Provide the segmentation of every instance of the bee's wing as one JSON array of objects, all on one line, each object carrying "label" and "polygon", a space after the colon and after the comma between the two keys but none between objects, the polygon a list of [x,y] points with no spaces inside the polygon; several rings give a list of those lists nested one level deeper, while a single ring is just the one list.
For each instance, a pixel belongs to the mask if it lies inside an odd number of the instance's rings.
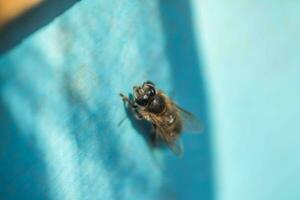
[{"label": "bee's wing", "polygon": [[182,142],[180,138],[175,138],[171,136],[172,134],[168,132],[168,131],[165,127],[161,126],[155,118],[152,118],[156,125],[156,130],[157,132],[164,142],[174,154],[181,157],[183,154],[184,150]]},{"label": "bee's wing", "polygon": [[170,142],[166,143],[169,148],[176,156],[181,157],[182,157],[184,153],[184,149],[183,144],[180,138],[177,139],[172,142]]},{"label": "bee's wing", "polygon": [[159,133],[159,134],[163,140],[172,152],[176,155],[181,157],[183,154],[184,150],[182,142],[180,138],[173,139],[167,135],[171,133],[169,133],[165,131],[166,130],[159,126],[157,126]]},{"label": "bee's wing", "polygon": [[183,126],[183,130],[184,132],[193,133],[200,133],[204,130],[203,125],[200,120],[191,113],[187,111],[175,104],[175,106],[177,110],[182,121]]}]

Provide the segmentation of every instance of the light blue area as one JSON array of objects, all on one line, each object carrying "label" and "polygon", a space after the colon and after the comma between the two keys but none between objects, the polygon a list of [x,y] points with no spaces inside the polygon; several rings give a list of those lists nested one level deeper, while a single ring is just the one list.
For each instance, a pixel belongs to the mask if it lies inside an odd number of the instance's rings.
[{"label": "light blue area", "polygon": [[[33,34],[0,58],[0,199],[164,199],[251,200],[280,199],[300,200],[300,162],[298,158],[300,107],[299,85],[300,63],[299,39],[300,31],[299,2],[291,0],[285,1],[226,1],[204,0],[199,1],[171,0],[128,0],[124,1],[82,0]],[[177,158],[165,149],[152,149],[141,127],[126,114],[118,93],[129,93],[133,86],[147,80],[151,80],[173,97],[180,105],[196,114],[204,122],[205,130],[202,135],[182,135],[186,153],[183,158]]]},{"label": "light blue area", "polygon": [[213,135],[213,150],[216,157],[216,182],[218,199],[230,200],[234,199],[253,200],[264,200],[268,199],[277,200],[293,200],[300,199],[300,163],[298,150],[300,142],[299,128],[300,112],[300,95],[299,91],[300,83],[300,50],[299,46],[300,24],[300,17],[299,12],[300,2],[291,0],[285,1],[224,1],[205,0],[198,2],[194,0],[193,5],[198,12],[195,17],[197,21],[197,31],[202,33],[202,43],[200,44],[205,51],[205,75],[208,88],[214,134]]},{"label": "light blue area", "polygon": [[[0,58],[1,102],[1,133],[0,184],[0,195],[1,199],[156,199],[211,199],[213,186],[209,144],[209,126],[206,115],[205,100],[199,69],[200,65],[194,39],[189,5],[187,1],[107,1],[85,0],[76,4],[49,24],[27,38],[22,43]],[[151,80],[177,100],[183,106],[204,120],[206,127],[206,133],[202,135],[185,135],[183,139],[186,157],[180,159],[163,149],[154,149],[149,146],[147,140],[127,117],[123,104],[118,94],[131,92],[133,86],[147,80]]]}]

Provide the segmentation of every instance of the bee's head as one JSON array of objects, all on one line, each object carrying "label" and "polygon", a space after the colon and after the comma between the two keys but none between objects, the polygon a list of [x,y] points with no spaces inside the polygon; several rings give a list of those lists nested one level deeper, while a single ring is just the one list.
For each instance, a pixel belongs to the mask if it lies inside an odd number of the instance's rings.
[{"label": "bee's head", "polygon": [[148,105],[148,104],[153,98],[156,94],[155,86],[152,82],[148,81],[146,82],[144,82],[143,85],[139,86],[134,86],[133,89],[134,93],[134,97],[136,102],[139,106],[144,106]]}]

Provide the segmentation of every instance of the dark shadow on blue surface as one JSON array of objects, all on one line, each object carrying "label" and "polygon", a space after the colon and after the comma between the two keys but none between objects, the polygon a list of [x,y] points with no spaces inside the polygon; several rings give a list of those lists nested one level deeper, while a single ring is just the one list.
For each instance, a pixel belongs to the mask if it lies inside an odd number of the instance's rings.
[{"label": "dark shadow on blue surface", "polygon": [[[29,200],[50,199],[49,192],[46,168],[43,157],[42,152],[37,149],[34,138],[30,138],[22,137],[22,135],[27,135],[18,128],[18,125],[12,117],[10,112],[3,101],[2,96],[0,96],[0,200],[9,200],[13,199],[18,200]],[[1,80],[0,84],[4,84]],[[0,88],[0,92],[2,92],[1,86]]]},{"label": "dark shadow on blue surface", "polygon": [[[214,184],[213,167],[211,155],[210,136],[211,133],[208,119],[209,119],[203,77],[201,75],[201,66],[202,68],[201,58],[198,57],[200,51],[196,48],[197,43],[195,39],[191,14],[190,1],[186,0],[160,0],[160,13],[164,32],[166,40],[166,53],[171,66],[171,70],[173,81],[173,86],[176,93],[176,100],[181,106],[197,115],[203,122],[205,130],[202,135],[184,135],[185,154],[182,160],[175,160],[173,159],[167,160],[168,169],[167,173],[169,177],[169,187],[166,186],[169,193],[166,198],[179,199],[201,199],[210,200],[214,199]],[[200,151],[195,153],[195,148]]]},{"label": "dark shadow on blue surface", "polygon": [[[41,4],[33,8],[10,23],[4,27],[0,29],[0,55],[4,53],[20,43],[21,41],[53,20],[53,19],[61,14],[77,2],[80,0],[48,0],[41,3]],[[47,40],[47,38],[44,39]]]}]

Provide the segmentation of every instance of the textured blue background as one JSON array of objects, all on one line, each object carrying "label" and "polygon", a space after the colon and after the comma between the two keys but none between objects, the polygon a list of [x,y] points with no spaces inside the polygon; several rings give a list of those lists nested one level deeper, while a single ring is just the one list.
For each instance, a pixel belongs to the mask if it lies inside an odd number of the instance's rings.
[{"label": "textured blue background", "polygon": [[[212,198],[212,175],[209,144],[209,127],[206,117],[205,99],[200,71],[200,64],[192,27],[191,10],[187,1],[105,1],[86,0],[78,3],[51,22],[40,29],[1,57],[1,102],[3,119],[2,128],[5,134],[1,135],[2,148],[1,167],[1,199],[43,198],[58,199],[187,199]],[[147,141],[128,119],[119,125],[126,115],[118,92],[131,92],[133,85],[141,83],[146,80],[151,80],[174,97],[185,108],[192,111],[206,122],[206,134],[184,136],[185,150],[185,157],[180,159],[163,150],[153,149],[149,146]]]},{"label": "textured blue background", "polygon": [[[300,4],[295,1],[227,1],[203,0],[199,1],[169,0],[130,0],[122,1],[84,0],[78,2],[70,0],[62,2],[49,1],[31,12],[0,33],[0,49],[2,53],[0,60],[0,199],[203,199],[223,199],[227,200],[254,199],[299,199],[300,162],[297,154],[300,141],[298,123],[300,119],[299,92],[300,57],[299,46],[300,23],[298,11]],[[181,160],[163,149],[154,149],[149,146],[142,128],[128,118],[118,92],[130,93],[132,86],[150,79],[173,97],[183,107],[193,112],[204,121],[205,130],[203,135],[184,135],[185,155]]]}]

